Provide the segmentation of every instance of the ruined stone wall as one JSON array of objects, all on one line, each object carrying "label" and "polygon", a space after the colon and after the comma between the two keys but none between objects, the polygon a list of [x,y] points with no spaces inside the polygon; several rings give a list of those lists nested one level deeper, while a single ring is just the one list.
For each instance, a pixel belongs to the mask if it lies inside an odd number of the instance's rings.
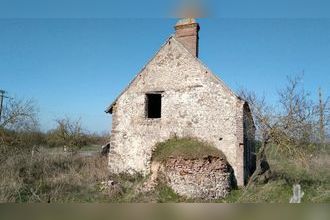
[{"label": "ruined stone wall", "polygon": [[255,138],[255,128],[251,112],[247,104],[244,105],[243,113],[243,117],[244,137],[244,145],[246,149],[246,160],[245,173],[246,179],[250,176],[251,176],[254,171],[256,167],[256,159]]},{"label": "ruined stone wall", "polygon": [[237,160],[236,165],[236,176],[238,177],[237,181],[242,185],[242,183],[246,184],[249,178],[254,171],[256,163],[255,150],[255,129],[253,120],[252,115],[249,108],[247,103],[243,100],[238,99],[236,107],[237,109],[236,124],[237,134],[236,132],[237,139],[237,143],[236,156]]},{"label": "ruined stone wall", "polygon": [[244,123],[243,125],[244,117],[243,107],[245,102],[241,100],[237,100],[236,103],[236,119],[235,117],[236,123],[236,151],[236,155],[235,174],[236,178],[237,176],[237,181],[240,185],[244,185],[245,183],[246,178],[245,167],[246,167],[245,162],[246,162],[245,157],[244,157],[246,153],[244,143]]},{"label": "ruined stone wall", "polygon": [[[150,171],[150,161],[153,147],[157,143],[168,139],[174,136],[181,137],[196,137],[213,145],[222,151],[233,168],[237,179],[241,180],[243,175],[242,166],[237,166],[243,158],[238,158],[237,150],[239,143],[236,136],[243,136],[242,131],[237,129],[237,105],[237,97],[218,79],[177,41],[172,37],[135,79],[124,93],[118,99],[113,109],[113,121],[111,139],[111,148],[109,156],[109,168],[111,172],[141,172],[147,175]],[[162,114],[160,119],[150,119],[146,118],[145,106],[146,102],[146,93],[155,91],[162,92]],[[244,183],[238,181],[238,186]]]},{"label": "ruined stone wall", "polygon": [[230,191],[233,186],[233,172],[232,168],[228,165],[226,161],[220,158],[208,157],[210,158],[197,159],[191,160],[193,159],[188,160],[177,158],[170,159],[166,161],[164,170],[164,174],[167,184],[177,193],[182,196],[189,198],[217,199],[226,197]]}]

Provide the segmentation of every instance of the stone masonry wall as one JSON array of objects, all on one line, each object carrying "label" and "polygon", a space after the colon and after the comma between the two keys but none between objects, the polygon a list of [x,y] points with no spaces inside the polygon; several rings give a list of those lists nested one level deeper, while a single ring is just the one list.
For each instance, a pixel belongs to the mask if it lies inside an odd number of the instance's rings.
[{"label": "stone masonry wall", "polygon": [[[126,172],[131,173],[140,172],[146,175],[150,173],[150,162],[152,150],[156,143],[164,141],[174,136],[181,137],[195,137],[211,144],[223,152],[234,170],[238,185],[243,185],[243,157],[236,151],[243,141],[237,139],[243,137],[242,130],[236,127],[239,123],[236,119],[238,114],[242,116],[242,111],[237,107],[238,98],[195,57],[181,44],[175,38],[171,38],[156,55],[136,77],[125,92],[120,95],[113,107],[112,118],[111,149],[109,155],[109,168],[112,173]],[[162,106],[161,119],[146,119],[146,96],[147,92],[160,92],[162,96]]]},{"label": "stone masonry wall", "polygon": [[164,171],[164,175],[166,179],[168,185],[177,193],[182,196],[185,196],[189,198],[216,199],[223,198],[227,196],[231,189],[233,185],[233,171],[226,161],[220,158],[209,157],[207,158],[190,160],[182,159],[178,158],[178,159],[173,158],[166,161]]},{"label": "stone masonry wall", "polygon": [[236,105],[236,113],[237,111],[236,118],[236,132],[237,130],[236,137],[236,158],[241,158],[236,160],[235,168],[235,174],[237,178],[237,182],[241,184],[239,185],[244,185],[246,177],[245,172],[244,174],[245,160],[244,155],[245,151],[244,144],[244,128],[243,124],[244,116],[243,108],[244,102],[241,100],[237,100]]}]

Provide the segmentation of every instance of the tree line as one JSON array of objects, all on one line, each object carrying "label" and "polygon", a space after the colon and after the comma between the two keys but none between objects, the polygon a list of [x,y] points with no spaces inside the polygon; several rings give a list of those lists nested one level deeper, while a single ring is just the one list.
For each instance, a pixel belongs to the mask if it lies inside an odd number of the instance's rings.
[{"label": "tree line", "polygon": [[20,150],[20,151],[24,151],[41,146],[48,147],[64,147],[69,151],[73,152],[79,150],[81,147],[92,144],[97,144],[101,145],[105,143],[107,138],[106,135],[100,135],[95,133],[91,133],[84,129],[81,123],[81,120],[73,120],[67,117],[55,119],[56,124],[55,128],[46,132],[41,131],[39,127],[38,110],[36,103],[32,100],[10,99],[3,105],[2,112],[2,116],[0,122],[0,144],[1,152]]}]

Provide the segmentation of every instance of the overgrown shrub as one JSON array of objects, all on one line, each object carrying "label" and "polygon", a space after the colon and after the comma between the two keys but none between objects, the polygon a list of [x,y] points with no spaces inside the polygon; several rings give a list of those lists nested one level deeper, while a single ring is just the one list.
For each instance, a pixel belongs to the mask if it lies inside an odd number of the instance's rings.
[{"label": "overgrown shrub", "polygon": [[57,127],[50,131],[45,134],[46,138],[46,145],[52,148],[57,147],[62,147],[66,146],[70,151],[76,151],[81,148],[87,145],[96,144],[101,146],[107,142],[108,136],[106,135],[100,135],[89,133],[83,129],[81,124],[79,120],[75,121],[66,118],[57,120]]},{"label": "overgrown shrub", "polygon": [[157,161],[163,161],[171,157],[181,157],[185,159],[196,159],[211,156],[217,157],[221,158],[226,159],[225,155],[221,151],[207,143],[194,138],[173,138],[160,143],[155,146],[152,157],[152,160]]}]

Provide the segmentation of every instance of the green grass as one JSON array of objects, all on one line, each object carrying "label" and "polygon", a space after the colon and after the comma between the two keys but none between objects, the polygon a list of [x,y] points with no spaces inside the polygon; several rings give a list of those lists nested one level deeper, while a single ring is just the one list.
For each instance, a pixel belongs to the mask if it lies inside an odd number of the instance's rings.
[{"label": "green grass", "polygon": [[[248,189],[242,189],[234,190],[230,193],[228,197],[218,202],[239,203],[288,203],[290,199],[293,194],[292,189],[293,184],[292,184],[285,179],[278,178],[269,181],[268,183],[260,185],[255,185]],[[326,186],[325,183],[321,184],[315,182],[311,184],[300,183],[304,195],[301,202],[314,203],[326,203],[330,201],[329,186]]]},{"label": "green grass", "polygon": [[242,188],[237,190],[233,190],[228,197],[220,202],[237,203],[288,203],[292,194],[292,187],[282,180],[278,181],[271,181],[266,184],[261,185],[253,186],[247,190]]},{"label": "green grass", "polygon": [[[158,185],[150,192],[142,193],[138,190],[141,185],[148,178],[138,174],[134,175],[123,174],[119,175],[110,175],[107,168],[107,158],[98,156],[86,157],[76,154],[53,153],[54,149],[42,148],[33,155],[27,151],[19,151],[0,155],[0,202],[46,202],[50,199],[50,202],[215,202],[238,203],[288,203],[292,195],[293,184],[300,183],[304,195],[301,202],[325,203],[330,202],[330,168],[329,151],[315,152],[303,162],[274,152],[270,148],[267,155],[273,175],[267,184],[253,185],[248,189],[242,188],[231,191],[227,198],[215,201],[207,201],[199,199],[188,199],[178,195],[167,185],[165,180],[160,175]],[[173,139],[158,144],[152,158],[161,161],[169,157],[198,158],[209,156],[223,157],[221,152],[207,144],[194,139],[186,138],[182,139]],[[115,186],[111,189],[100,191],[101,182],[109,179],[116,182]],[[91,146],[85,148],[91,150]]]},{"label": "green grass", "polygon": [[292,195],[293,195],[292,188],[294,184],[300,184],[304,195],[301,202],[310,203],[326,203],[330,201],[330,180],[329,153],[315,153],[314,156],[304,161],[301,161],[295,158],[289,158],[283,155],[276,153],[270,149],[267,153],[268,158],[272,172],[272,177],[267,184],[253,185],[248,189],[241,188],[237,190],[233,190],[226,199],[217,202],[242,203],[261,203],[265,202],[270,203],[288,203]]},{"label": "green grass", "polygon": [[157,193],[158,195],[157,202],[163,203],[174,202],[180,202],[182,199],[182,197],[181,197],[173,191],[171,187],[170,187],[165,184],[159,184],[156,188],[155,190],[159,193]]},{"label": "green grass", "polygon": [[145,203],[156,202],[161,203],[176,202],[180,202],[185,201],[184,198],[175,193],[169,186],[167,186],[164,180],[164,177],[160,177],[158,183],[155,188],[148,192],[141,192],[141,187],[144,182],[148,180],[149,176],[144,177],[138,173],[133,175],[123,173],[118,175],[111,175],[111,179],[114,180],[119,188],[116,191],[109,194],[108,202],[119,203],[128,203],[135,202],[141,203],[141,202]]},{"label": "green grass", "polygon": [[180,202],[184,202],[187,200],[186,199],[180,196],[173,191],[170,187],[163,183],[159,183],[155,188],[155,189],[149,192],[135,194],[134,196],[130,197],[130,200],[126,200],[125,202],[135,202],[142,203],[140,202],[147,203],[151,203],[149,202],[158,203],[167,203]]},{"label": "green grass", "polygon": [[87,152],[85,151],[90,152],[99,152],[101,150],[101,146],[99,145],[95,145],[95,144],[93,145],[92,144],[84,146],[79,149],[79,152]]},{"label": "green grass", "polygon": [[[152,199],[157,201],[188,202],[214,202],[237,203],[288,203],[293,193],[292,188],[294,184],[300,184],[304,195],[301,202],[325,203],[330,201],[330,167],[329,152],[316,152],[309,158],[304,161],[299,160],[296,158],[290,158],[279,153],[275,153],[276,146],[272,146],[267,152],[267,157],[271,166],[272,176],[267,184],[253,185],[247,189],[243,187],[231,191],[227,198],[215,201],[207,201],[192,199],[188,199],[177,196],[172,196],[171,191],[166,191],[166,188],[163,189],[164,194],[159,192],[161,188],[156,188],[153,197],[149,195],[146,199]],[[181,139],[173,139],[157,144],[153,156],[153,160],[159,161],[163,161],[170,157],[182,157],[188,159],[202,158],[206,156],[216,156],[223,157],[222,153],[208,144],[199,141],[195,139],[187,138]]]},{"label": "green grass", "polygon": [[158,161],[162,162],[169,158],[174,158],[195,159],[204,158],[210,156],[226,159],[223,153],[219,150],[207,143],[198,140],[193,138],[173,138],[161,143],[157,144],[153,153],[152,160],[154,161]]},{"label": "green grass", "polygon": [[109,196],[109,200],[110,202],[119,203],[124,203],[133,202],[136,198],[138,193],[137,192],[137,187],[145,181],[147,177],[143,177],[141,174],[137,173],[133,175],[122,173],[123,174],[111,175],[110,179],[114,180],[118,188],[116,191],[112,192]]}]

